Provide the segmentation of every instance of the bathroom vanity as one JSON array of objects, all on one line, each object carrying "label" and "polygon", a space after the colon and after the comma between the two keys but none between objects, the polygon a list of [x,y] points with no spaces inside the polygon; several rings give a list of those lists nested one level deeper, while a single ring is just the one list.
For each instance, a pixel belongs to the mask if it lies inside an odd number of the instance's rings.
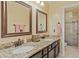
[{"label": "bathroom vanity", "polygon": [[[8,58],[56,58],[58,55],[60,51],[60,39],[42,39],[38,42],[28,42],[20,46],[16,47],[12,47],[5,49],[0,50],[0,58],[5,58],[3,57]],[[30,49],[30,50],[29,51],[29,49]]]},{"label": "bathroom vanity", "polygon": [[31,56],[30,58],[56,58],[58,55],[60,51],[60,40],[58,40],[54,42],[44,48]]}]

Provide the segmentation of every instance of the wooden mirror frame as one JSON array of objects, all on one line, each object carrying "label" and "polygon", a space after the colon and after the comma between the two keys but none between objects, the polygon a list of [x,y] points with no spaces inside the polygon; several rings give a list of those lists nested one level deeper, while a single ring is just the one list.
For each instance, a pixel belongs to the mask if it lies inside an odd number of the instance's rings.
[{"label": "wooden mirror frame", "polygon": [[21,1],[15,1],[15,3],[18,3],[24,6],[29,8],[30,9],[30,13],[29,24],[29,29],[30,31],[29,32],[25,32],[15,33],[7,33],[7,1],[5,1],[3,2],[2,0],[1,5],[1,36],[2,38],[9,37],[20,36],[24,35],[28,35],[32,34],[32,7],[29,5]]},{"label": "wooden mirror frame", "polygon": [[[47,32],[47,13],[41,11],[37,9],[36,12],[36,33],[43,33]],[[38,13],[41,13],[45,15],[46,17],[46,31],[38,31]]]}]

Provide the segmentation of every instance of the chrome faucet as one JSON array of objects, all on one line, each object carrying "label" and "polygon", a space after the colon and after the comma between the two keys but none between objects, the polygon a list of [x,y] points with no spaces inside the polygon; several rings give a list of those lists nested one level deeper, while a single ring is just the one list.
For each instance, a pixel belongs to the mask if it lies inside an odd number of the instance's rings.
[{"label": "chrome faucet", "polygon": [[18,41],[13,42],[15,46],[16,47],[22,45],[24,42],[24,40],[18,39]]}]

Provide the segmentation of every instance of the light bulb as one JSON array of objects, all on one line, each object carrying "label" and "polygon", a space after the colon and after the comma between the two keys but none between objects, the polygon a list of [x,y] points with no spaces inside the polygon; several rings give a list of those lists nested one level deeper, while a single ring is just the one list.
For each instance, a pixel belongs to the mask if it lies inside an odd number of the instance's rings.
[{"label": "light bulb", "polygon": [[42,3],[39,5],[44,6],[44,2],[40,2]]}]

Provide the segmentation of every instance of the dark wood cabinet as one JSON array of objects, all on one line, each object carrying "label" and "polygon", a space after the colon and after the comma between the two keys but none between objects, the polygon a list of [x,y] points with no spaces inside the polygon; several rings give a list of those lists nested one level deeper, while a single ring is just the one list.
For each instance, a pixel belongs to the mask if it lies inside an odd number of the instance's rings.
[{"label": "dark wood cabinet", "polygon": [[42,51],[42,58],[43,58],[47,57],[48,59],[48,47],[45,47]]},{"label": "dark wood cabinet", "polygon": [[54,49],[52,49],[49,53],[49,58],[54,58]]},{"label": "dark wood cabinet", "polygon": [[42,50],[31,56],[31,58],[55,58],[59,55],[60,49],[60,40],[58,40],[54,42],[48,46],[42,49]]},{"label": "dark wood cabinet", "polygon": [[60,50],[60,40],[58,40],[57,39],[56,44],[54,48],[54,55],[55,59],[59,54]]}]

